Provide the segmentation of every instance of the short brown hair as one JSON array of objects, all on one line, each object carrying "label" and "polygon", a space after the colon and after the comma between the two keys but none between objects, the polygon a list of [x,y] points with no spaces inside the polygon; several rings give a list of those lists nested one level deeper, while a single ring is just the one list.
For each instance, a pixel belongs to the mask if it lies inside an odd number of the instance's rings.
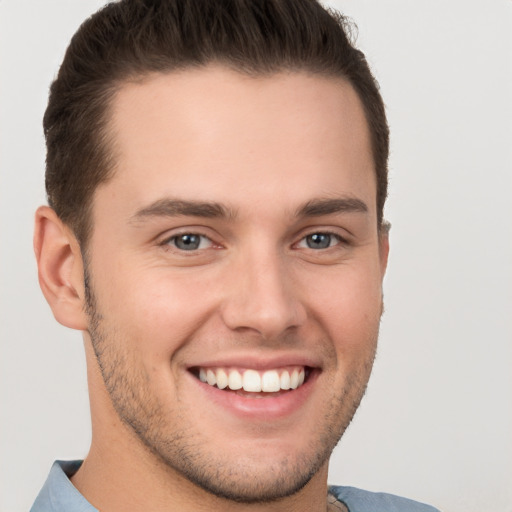
[{"label": "short brown hair", "polygon": [[43,123],[47,147],[46,172],[46,187],[49,204],[61,219],[72,228],[82,246],[86,244],[91,228],[91,202],[96,187],[111,177],[115,164],[106,127],[111,99],[123,82],[157,72],[168,72],[217,62],[243,73],[254,75],[270,74],[285,70],[302,70],[326,76],[344,78],[352,85],[362,101],[370,131],[377,183],[377,209],[379,228],[382,224],[384,203],[387,195],[387,164],[389,148],[389,133],[383,101],[363,53],[355,48],[351,41],[351,24],[339,13],[324,8],[315,0],[122,0],[108,4],[84,22],[72,39],[56,79],[51,86],[48,105]]}]

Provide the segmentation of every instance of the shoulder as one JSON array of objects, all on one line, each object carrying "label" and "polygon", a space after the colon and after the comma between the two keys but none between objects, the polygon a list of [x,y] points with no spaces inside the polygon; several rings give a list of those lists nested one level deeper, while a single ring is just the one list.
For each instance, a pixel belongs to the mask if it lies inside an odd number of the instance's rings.
[{"label": "shoulder", "polygon": [[371,492],[352,487],[334,486],[330,486],[330,492],[346,505],[350,512],[439,512],[439,510],[431,506],[398,496],[390,494],[378,492]]}]

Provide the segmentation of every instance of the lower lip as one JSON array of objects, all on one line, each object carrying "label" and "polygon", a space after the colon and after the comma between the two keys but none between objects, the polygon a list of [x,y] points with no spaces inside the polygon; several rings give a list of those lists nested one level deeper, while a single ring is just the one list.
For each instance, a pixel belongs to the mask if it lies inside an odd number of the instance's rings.
[{"label": "lower lip", "polygon": [[235,392],[221,390],[215,387],[202,382],[194,376],[189,374],[199,388],[201,392],[205,394],[208,402],[213,403],[244,419],[259,420],[275,420],[289,416],[301,409],[310,396],[313,390],[314,384],[318,376],[318,371],[313,370],[310,373],[307,380],[297,389],[284,392],[280,394],[266,396],[258,395],[253,397],[249,396],[240,395]]}]

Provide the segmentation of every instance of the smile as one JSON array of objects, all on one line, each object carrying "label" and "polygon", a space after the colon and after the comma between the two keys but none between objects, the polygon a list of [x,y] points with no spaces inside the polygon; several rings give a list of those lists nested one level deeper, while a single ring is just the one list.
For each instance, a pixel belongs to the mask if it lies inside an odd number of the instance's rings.
[{"label": "smile", "polygon": [[249,393],[274,393],[282,391],[294,390],[302,386],[307,378],[309,372],[307,367],[300,366],[260,371],[250,369],[218,368],[198,368],[194,374],[204,383],[222,390],[230,390],[234,391],[243,390]]}]

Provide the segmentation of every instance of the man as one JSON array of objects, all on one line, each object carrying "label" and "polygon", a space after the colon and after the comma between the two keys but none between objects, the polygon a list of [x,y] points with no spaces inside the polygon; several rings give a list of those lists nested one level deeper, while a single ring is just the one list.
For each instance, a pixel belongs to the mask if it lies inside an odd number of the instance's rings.
[{"label": "man", "polygon": [[388,234],[383,212],[387,186],[388,130],[382,100],[363,55],[349,44],[344,19],[309,0],[232,1],[127,0],[110,4],[84,23],[72,40],[51,93],[44,124],[48,152],[46,182],[49,204],[37,210],[34,243],[41,287],[59,323],[83,331],[87,363],[93,430],[91,449],[85,461],[55,463],[32,511],[88,511],[271,510],[430,511],[434,508],[394,496],[326,485],[329,456],[350,422],[365,391],[375,354],[382,304],[382,281],[387,264]]}]

